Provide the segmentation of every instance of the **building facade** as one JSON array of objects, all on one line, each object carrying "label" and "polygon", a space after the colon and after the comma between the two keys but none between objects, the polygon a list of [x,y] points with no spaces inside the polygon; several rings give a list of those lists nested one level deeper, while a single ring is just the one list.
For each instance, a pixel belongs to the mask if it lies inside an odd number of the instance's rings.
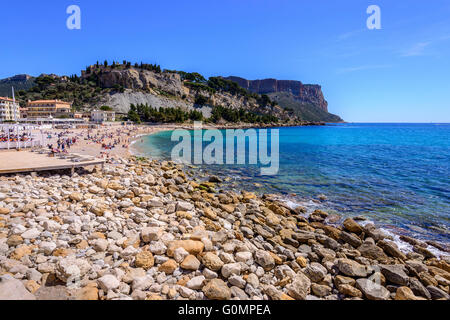
[{"label": "building facade", "polygon": [[19,119],[20,118],[19,105],[15,103],[14,103],[13,99],[8,98],[4,97],[0,97],[0,121],[15,121]]},{"label": "building facade", "polygon": [[22,119],[26,119],[28,115],[28,110],[29,109],[20,107],[19,110],[20,114],[20,118]]},{"label": "building facade", "polygon": [[27,107],[27,118],[47,118],[52,117],[56,118],[61,117],[71,117],[71,103],[66,102],[58,100],[38,100],[36,101],[29,101]]},{"label": "building facade", "polygon": [[109,111],[95,110],[91,112],[91,121],[100,123],[105,122],[114,122],[115,120],[115,112],[113,111]]}]

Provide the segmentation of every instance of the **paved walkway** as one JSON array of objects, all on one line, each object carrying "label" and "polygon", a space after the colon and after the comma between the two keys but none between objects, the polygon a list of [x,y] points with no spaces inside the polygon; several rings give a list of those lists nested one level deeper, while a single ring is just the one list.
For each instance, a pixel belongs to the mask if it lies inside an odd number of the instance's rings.
[{"label": "paved walkway", "polygon": [[72,169],[72,173],[75,168],[80,167],[103,165],[105,160],[95,158],[94,160],[74,162],[69,159],[61,159],[56,156],[54,157],[50,157],[46,154],[41,154],[28,151],[2,151],[0,154],[0,174],[9,173],[29,172],[38,171],[45,171],[63,169]]}]

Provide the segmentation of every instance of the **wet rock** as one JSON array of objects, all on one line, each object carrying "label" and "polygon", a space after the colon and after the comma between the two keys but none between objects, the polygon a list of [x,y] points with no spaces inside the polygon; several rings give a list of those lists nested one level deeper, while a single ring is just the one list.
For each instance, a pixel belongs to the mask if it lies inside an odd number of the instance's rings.
[{"label": "wet rock", "polygon": [[346,230],[353,233],[360,234],[363,230],[363,228],[356,222],[351,218],[348,218],[344,220],[343,225]]},{"label": "wet rock", "polygon": [[408,259],[407,258],[405,254],[400,251],[395,243],[391,241],[381,240],[377,242],[377,245],[383,249],[388,255],[398,258],[404,261]]},{"label": "wet rock", "polygon": [[351,245],[356,248],[360,246],[361,246],[362,242],[361,239],[351,234],[344,231],[343,230],[340,234],[340,239],[345,242],[350,244]]},{"label": "wet rock", "polygon": [[436,258],[434,254],[429,250],[428,249],[421,246],[417,246],[417,245],[413,247],[413,250],[418,253],[422,255],[426,258],[429,259]]}]

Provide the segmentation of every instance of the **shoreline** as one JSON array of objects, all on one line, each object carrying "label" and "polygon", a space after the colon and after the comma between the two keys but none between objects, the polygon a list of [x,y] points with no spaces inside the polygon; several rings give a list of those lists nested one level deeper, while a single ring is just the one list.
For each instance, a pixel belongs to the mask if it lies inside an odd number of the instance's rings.
[{"label": "shoreline", "polygon": [[[448,247],[449,244],[441,241],[442,240],[424,239],[410,231],[403,232],[395,231],[395,226],[390,224],[386,224],[371,220],[366,217],[362,220],[362,216],[359,216],[362,221],[367,221],[364,223],[370,223],[374,224],[395,239],[397,245],[403,249],[404,253],[412,252],[412,246],[407,242],[400,239],[403,236],[416,238],[421,241],[428,242],[426,241],[437,242]],[[311,204],[304,204],[307,202],[317,202],[323,210],[327,210],[326,205],[323,205],[322,201],[312,197],[304,200],[307,201],[294,201],[291,197],[281,194],[277,194],[278,200],[290,205],[295,209],[295,207],[311,206]],[[225,126],[217,125],[203,125],[202,129],[240,129],[251,128],[258,129],[263,128],[262,126],[252,127],[251,124],[240,124],[236,125]],[[168,131],[183,128],[181,129],[193,130],[193,125],[182,124],[178,125],[175,125],[174,128],[163,128],[152,133],[139,135],[142,136],[149,136],[164,131]],[[427,249],[429,250],[438,257],[448,254],[449,253],[431,245],[430,244]],[[132,152],[132,144],[130,144],[130,156],[141,157],[138,153]],[[236,192],[240,192],[242,188],[230,186],[230,190]],[[341,221],[346,217],[343,215],[339,214]],[[159,161],[170,161],[167,159],[156,159]],[[298,127],[295,125],[288,125],[285,127]],[[142,157],[154,160],[150,157],[144,155]],[[204,174],[203,175],[199,175],[196,177],[203,177],[207,176]],[[257,192],[262,196],[263,194],[254,190],[251,192]],[[138,141],[137,137],[134,142]],[[228,182],[224,182],[225,186]]]},{"label": "shoreline", "polygon": [[[84,300],[142,300],[181,299],[202,300],[206,299],[271,300],[402,300],[449,299],[450,258],[448,245],[402,236],[397,237],[409,247],[398,246],[397,238],[369,221],[347,218],[342,222],[324,210],[290,205],[273,194],[259,195],[246,189],[222,190],[222,179],[207,173],[197,176],[195,168],[167,161],[132,156],[129,151],[123,158],[119,153],[109,156],[104,169],[79,170],[71,177],[58,173],[0,176],[0,299],[5,296],[20,299],[58,298]],[[145,135],[175,128],[167,126],[140,128],[134,126],[117,132],[130,144]],[[83,141],[77,148],[92,148],[91,152],[98,152],[100,146]],[[430,246],[440,247],[447,253],[437,256]],[[93,134],[103,138],[104,130]],[[22,290],[10,291],[11,285]]]},{"label": "shoreline", "polygon": [[[438,258],[427,248],[428,244],[409,237],[403,237],[414,249],[404,254],[390,236],[369,222],[365,224],[350,218],[335,226],[328,222],[332,217],[323,210],[314,210],[307,218],[303,207],[292,209],[270,194],[260,196],[248,191],[219,191],[221,183],[191,179],[191,170],[170,161],[142,160],[131,157],[106,164],[104,171],[81,171],[70,178],[62,175],[22,175],[0,178],[0,285],[9,284],[24,288],[15,292],[0,290],[4,294],[21,299],[38,299],[58,287],[58,297],[83,300],[228,299],[251,300],[392,300],[449,299],[447,282],[450,275],[450,256]],[[25,196],[41,185],[47,185],[34,200]],[[59,197],[59,201],[53,202],[50,197]]]}]

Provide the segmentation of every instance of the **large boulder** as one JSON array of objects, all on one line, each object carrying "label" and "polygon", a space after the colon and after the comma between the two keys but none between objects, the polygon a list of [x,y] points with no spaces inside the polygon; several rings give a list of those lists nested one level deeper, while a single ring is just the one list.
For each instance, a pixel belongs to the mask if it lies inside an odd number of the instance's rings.
[{"label": "large boulder", "polygon": [[337,266],[340,272],[344,274],[345,275],[353,277],[365,277],[368,275],[368,271],[366,266],[362,265],[357,262],[353,260],[347,259],[343,259],[343,258],[338,260]]},{"label": "large boulder", "polygon": [[403,286],[407,286],[409,283],[409,278],[407,274],[405,273],[405,269],[404,265],[380,265],[381,272],[385,277],[387,280],[394,284],[397,284]]},{"label": "large boulder", "polygon": [[367,299],[372,300],[385,300],[389,299],[390,296],[390,292],[384,287],[368,279],[359,279],[357,280],[356,281],[356,285],[359,290],[365,295]]},{"label": "large boulder", "polygon": [[202,290],[206,297],[213,300],[227,300],[231,299],[231,291],[223,280],[219,279],[211,279],[202,289]]},{"label": "large boulder", "polygon": [[306,299],[306,297],[310,292],[311,282],[309,278],[304,274],[301,272],[299,272],[290,284],[286,286],[288,294],[292,297],[298,300],[302,300]]},{"label": "large boulder", "polygon": [[0,277],[0,300],[36,300],[35,296],[28,291],[22,283],[21,281],[16,279],[9,275],[5,275]]}]

